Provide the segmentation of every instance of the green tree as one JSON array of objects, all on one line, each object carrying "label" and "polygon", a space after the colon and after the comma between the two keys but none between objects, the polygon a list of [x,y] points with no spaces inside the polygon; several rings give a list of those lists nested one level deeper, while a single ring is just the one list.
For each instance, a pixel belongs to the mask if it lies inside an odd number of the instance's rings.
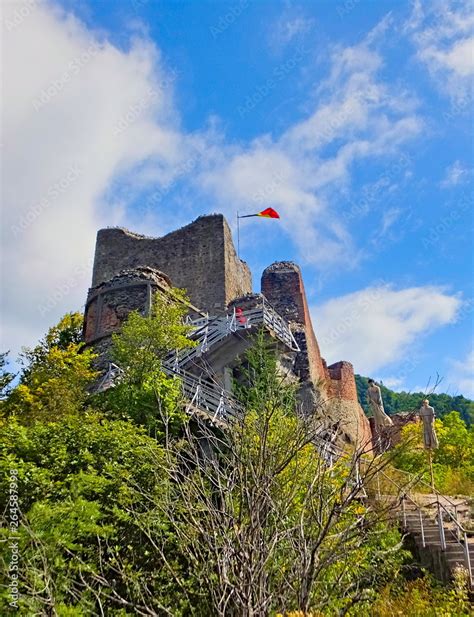
[{"label": "green tree", "polygon": [[[139,529],[135,520],[146,513],[149,504],[141,498],[143,493],[158,496],[167,489],[158,469],[162,467],[163,451],[154,439],[147,437],[142,429],[129,422],[111,421],[96,413],[88,412],[80,416],[68,416],[53,422],[38,421],[25,427],[12,417],[3,422],[0,449],[0,510],[4,515],[1,535],[3,540],[8,540],[8,489],[13,469],[15,473],[21,518],[18,541],[21,561],[20,576],[20,614],[86,615],[97,614],[134,614],[146,610],[148,593],[158,597],[154,605],[157,611],[164,605],[178,607],[183,603],[175,595],[171,598],[168,572],[144,534]],[[0,543],[0,571],[7,573],[11,554],[8,541]],[[0,614],[9,615],[9,596],[7,588],[0,591]],[[173,538],[168,534],[170,540],[165,540],[168,559],[173,560],[172,546]],[[166,535],[166,521],[155,518],[155,524],[160,526]]]},{"label": "green tree", "polygon": [[14,379],[16,374],[10,372],[6,369],[7,363],[7,357],[9,352],[5,352],[0,354],[0,401],[4,400],[8,396],[10,392],[9,386]]},{"label": "green tree", "polygon": [[23,348],[20,358],[23,365],[23,369],[21,377],[22,381],[28,381],[30,372],[43,363],[51,350],[56,349],[62,351],[66,351],[72,347],[78,351],[83,345],[82,331],[83,325],[83,315],[78,312],[69,312],[62,317],[60,321],[49,329],[47,333],[34,348]]},{"label": "green tree", "polygon": [[78,313],[69,313],[63,317],[57,325],[51,328],[45,338],[34,349],[26,349],[22,355],[25,368],[21,376],[20,382],[11,392],[3,406],[7,414],[15,414],[27,423],[37,418],[53,420],[66,414],[79,413],[83,408],[88,395],[88,388],[97,376],[97,372],[93,369],[92,365],[95,355],[91,349],[84,349],[84,344],[80,339],[80,325],[83,317]]},{"label": "green tree", "polygon": [[[170,520],[184,558],[191,563],[204,592],[196,609],[199,615],[245,616],[274,614],[278,610],[298,609],[309,614],[312,610],[335,615],[375,596],[377,586],[389,580],[401,567],[405,554],[401,549],[399,533],[384,522],[385,512],[371,507],[361,501],[360,486],[355,482],[353,473],[358,454],[348,457],[331,468],[324,463],[314,445],[319,426],[314,417],[297,417],[296,384],[288,383],[278,370],[275,355],[266,348],[262,331],[241,369],[241,384],[235,388],[246,412],[221,432],[198,420],[196,430],[186,432],[185,439],[170,443],[166,451],[168,473],[173,480],[169,493],[154,501],[154,511]],[[154,525],[152,516],[142,522],[146,534],[160,547],[162,531]],[[187,593],[179,573],[171,569],[176,585]]]},{"label": "green tree", "polygon": [[157,293],[153,297],[151,314],[145,316],[136,311],[131,312],[122,327],[120,333],[112,335],[113,345],[112,354],[113,358],[124,371],[126,381],[141,386],[149,376],[161,371],[162,361],[169,352],[173,350],[177,351],[190,347],[194,344],[188,337],[191,328],[184,323],[184,319],[188,311],[187,300],[184,291],[174,288],[172,297]]},{"label": "green tree", "polygon": [[[22,557],[20,613],[29,614],[87,615],[101,613],[122,615],[151,610],[179,613],[189,604],[187,597],[178,598],[164,563],[138,525],[136,519],[146,515],[148,504],[142,494],[159,495],[165,492],[167,479],[162,480],[163,456],[160,443],[146,435],[141,423],[147,428],[160,420],[167,430],[186,419],[182,412],[179,381],[169,379],[161,372],[161,362],[166,348],[182,348],[189,344],[181,338],[189,331],[182,325],[183,307],[171,306],[163,300],[155,303],[152,315],[145,318],[133,313],[115,340],[118,355],[124,367],[124,381],[101,396],[89,396],[88,389],[97,374],[92,368],[94,353],[85,349],[80,337],[80,315],[69,314],[32,350],[26,350],[23,356],[25,368],[21,381],[5,402],[8,413],[1,426],[0,455],[0,493],[7,498],[11,470],[15,470],[21,515],[19,544]],[[175,571],[186,566],[179,559],[174,537],[167,520],[154,517],[154,523],[163,530],[165,552]],[[8,543],[1,543],[0,564],[4,573],[10,557]],[[8,592],[4,589],[0,614],[7,614]],[[8,515],[7,503],[0,503],[0,510]],[[101,404],[102,412],[93,411],[94,404]],[[161,438],[163,434],[155,430],[155,436]],[[191,576],[187,587],[192,590]]]},{"label": "green tree", "polygon": [[145,316],[136,311],[130,313],[119,333],[113,335],[112,358],[123,369],[123,375],[118,383],[99,398],[101,407],[119,418],[129,417],[139,424],[144,426],[159,439],[168,431],[174,433],[180,429],[185,419],[180,403],[181,399],[181,388],[179,379],[167,377],[162,368],[163,359],[173,350],[178,352],[195,344],[187,337],[191,329],[183,322],[188,310],[186,295],[180,290],[173,290],[173,295],[169,297],[159,294],[154,295],[151,314]]},{"label": "green tree", "polygon": [[[452,411],[442,419],[436,419],[435,425],[439,443],[439,447],[433,451],[433,465],[436,488],[441,492],[453,495],[457,494],[470,495],[474,494],[474,428],[466,426],[457,411]],[[396,467],[414,474],[421,474],[426,482],[430,482],[430,473],[427,453],[423,446],[422,423],[406,425],[402,431],[402,439],[395,449],[393,455],[393,461]]]}]

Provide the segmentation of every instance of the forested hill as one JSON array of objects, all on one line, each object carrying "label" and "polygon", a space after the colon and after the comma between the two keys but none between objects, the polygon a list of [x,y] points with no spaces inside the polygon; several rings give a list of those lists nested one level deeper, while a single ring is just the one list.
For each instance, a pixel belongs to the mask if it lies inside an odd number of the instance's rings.
[{"label": "forested hill", "polygon": [[[451,411],[458,411],[468,426],[474,425],[474,401],[468,399],[461,395],[453,396],[443,393],[437,394],[433,393],[428,396],[430,403],[434,408],[438,417],[441,418]],[[383,398],[385,411],[390,414],[417,409],[421,406],[421,402],[427,396],[423,393],[394,392],[380,383]],[[365,412],[369,412],[366,400],[366,393],[368,385],[368,378],[359,375],[355,375],[357,390],[359,401]]]}]

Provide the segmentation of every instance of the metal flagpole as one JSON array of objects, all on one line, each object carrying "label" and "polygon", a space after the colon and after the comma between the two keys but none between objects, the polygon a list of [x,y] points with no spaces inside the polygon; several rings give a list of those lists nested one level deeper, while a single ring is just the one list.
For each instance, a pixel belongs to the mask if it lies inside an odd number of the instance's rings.
[{"label": "metal flagpole", "polygon": [[238,211],[237,212],[237,231],[238,249],[238,258],[240,258],[240,222],[239,224],[240,219]]},{"label": "metal flagpole", "polygon": [[267,208],[267,209],[259,213],[239,216],[239,212],[237,210],[237,250],[238,256],[240,259],[240,218],[244,218],[257,217],[261,216],[269,218],[280,218],[279,214],[271,208]]}]

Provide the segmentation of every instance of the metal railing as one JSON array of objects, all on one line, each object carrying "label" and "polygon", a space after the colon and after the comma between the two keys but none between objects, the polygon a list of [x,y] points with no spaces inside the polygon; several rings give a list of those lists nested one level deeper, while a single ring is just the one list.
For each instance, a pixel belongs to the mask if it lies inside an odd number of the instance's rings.
[{"label": "metal railing", "polygon": [[171,352],[165,359],[164,363],[168,366],[176,368],[187,364],[208,351],[219,342],[228,336],[239,331],[243,331],[263,325],[291,350],[296,352],[300,350],[288,323],[279,315],[267,301],[263,299],[261,305],[254,308],[237,312],[235,307],[231,313],[217,317],[201,318],[194,320],[188,320],[188,324],[196,328],[190,335],[191,339],[198,343],[195,347],[177,352]]},{"label": "metal railing", "polygon": [[118,383],[120,379],[123,374],[123,370],[117,365],[111,362],[109,362],[107,370],[102,376],[100,380],[94,389],[94,393],[98,393],[103,392]]},{"label": "metal railing", "polygon": [[[472,567],[469,551],[468,533],[459,520],[457,507],[463,503],[457,504],[434,489],[435,500],[422,506],[416,501],[415,495],[411,496],[410,493],[417,484],[430,485],[421,479],[395,467],[394,471],[407,475],[409,479],[408,485],[404,487],[400,485],[382,469],[377,469],[374,475],[377,497],[382,498],[381,477],[397,489],[395,496],[399,496],[401,508],[403,527],[407,530],[407,516],[406,503],[411,504],[418,516],[422,545],[425,549],[427,544],[426,537],[426,520],[436,523],[437,527],[440,546],[442,551],[447,551],[446,532],[450,533],[456,545],[462,548],[465,566],[468,574],[470,586],[474,587]],[[348,458],[347,452],[331,443],[331,459]],[[361,483],[360,476],[360,463],[371,463],[372,459],[362,456],[357,462],[355,470],[356,482]],[[455,526],[455,533],[445,528],[443,512],[447,517],[449,522]],[[435,522],[432,518],[428,509],[432,506],[436,506],[437,514]],[[446,501],[449,506],[443,505],[442,500]],[[365,489],[370,487],[361,485]]]},{"label": "metal railing", "polygon": [[469,503],[467,500],[461,501],[457,503],[453,502],[447,496],[443,495],[434,487],[428,482],[424,480],[420,475],[416,475],[405,470],[395,468],[396,473],[406,476],[408,479],[408,484],[413,486],[415,485],[420,486],[425,489],[429,489],[429,493],[433,494],[441,498],[448,503],[449,507],[454,511],[454,515],[457,519],[458,513],[458,506]]},{"label": "metal railing", "polygon": [[[464,555],[464,561],[468,575],[470,586],[474,585],[473,579],[472,566],[470,558],[468,536],[467,531],[460,522],[458,518],[458,513],[456,505],[446,497],[435,491],[435,500],[422,506],[409,493],[387,474],[382,470],[377,470],[377,487],[378,497],[381,498],[381,494],[379,478],[380,475],[397,489],[400,496],[403,526],[404,530],[408,528],[407,523],[406,502],[411,503],[418,514],[418,519],[420,526],[420,531],[423,549],[427,544],[426,539],[425,518],[437,524],[439,542],[442,551],[447,551],[446,530],[450,533],[456,544],[461,547]],[[443,512],[448,517],[448,521],[455,526],[455,533],[445,529]],[[431,518],[431,514],[428,509],[432,506],[436,506],[437,514],[435,522]],[[441,498],[445,500],[456,510],[454,514],[448,507],[441,502]]]},{"label": "metal railing", "polygon": [[188,401],[186,409],[191,414],[194,408],[203,411],[207,415],[211,421],[220,421],[229,422],[231,419],[242,418],[244,411],[240,404],[229,392],[210,381],[203,379],[181,369],[177,370],[163,365],[164,372],[170,377],[176,377],[180,379],[183,396]]},{"label": "metal railing", "polygon": [[332,432],[329,435],[322,424],[320,430],[313,438],[313,444],[316,448],[320,457],[326,462],[328,466],[332,467],[336,461],[340,458],[340,451],[334,443],[334,442],[337,437],[337,432]]}]

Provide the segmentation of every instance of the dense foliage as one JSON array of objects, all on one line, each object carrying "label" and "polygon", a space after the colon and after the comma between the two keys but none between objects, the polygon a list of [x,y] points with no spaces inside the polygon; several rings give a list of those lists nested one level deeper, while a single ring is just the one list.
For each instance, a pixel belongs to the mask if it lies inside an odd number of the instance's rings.
[{"label": "dense foliage", "polygon": [[[474,402],[461,395],[452,396],[444,393],[437,394],[433,392],[428,395],[430,403],[435,409],[437,417],[441,418],[453,411],[457,411],[466,424],[470,425],[474,424]],[[427,397],[427,393],[394,392],[381,383],[380,386],[384,403],[385,411],[389,414],[393,414],[401,412],[411,412],[420,408],[422,400]],[[356,382],[358,397],[360,403],[366,413],[370,415],[366,392],[368,387],[367,378],[356,374]]]},{"label": "dense foliage", "polygon": [[0,399],[3,399],[9,395],[10,391],[10,385],[16,376],[8,370],[7,367],[8,352],[0,353]]},{"label": "dense foliage", "polygon": [[[176,291],[177,303],[156,296],[150,317],[132,313],[120,334],[114,337],[112,355],[123,371],[119,384],[103,393],[91,394],[97,374],[94,368],[95,355],[81,343],[81,315],[68,313],[35,348],[23,353],[24,369],[15,388],[1,355],[3,397],[0,401],[0,505],[3,521],[0,545],[0,614],[77,616],[112,615],[232,616],[289,614],[296,610],[315,615],[392,615],[408,602],[405,615],[468,615],[463,587],[446,592],[424,577],[407,585],[403,575],[408,553],[402,548],[400,534],[386,519],[386,512],[364,503],[352,478],[351,458],[329,469],[315,451],[312,419],[298,418],[294,386],[283,380],[261,334],[241,368],[236,394],[247,412],[240,422],[224,431],[185,415],[179,380],[163,373],[161,361],[169,349],[182,349],[190,344],[183,323],[185,297]],[[440,431],[442,444],[436,466],[466,467],[465,436],[459,416],[447,416]],[[399,461],[408,468],[418,463],[408,457]],[[11,581],[18,585],[18,598],[12,597]]]},{"label": "dense foliage", "polygon": [[180,403],[181,391],[179,380],[168,378],[162,370],[162,361],[170,350],[180,351],[194,344],[187,336],[190,328],[183,323],[187,311],[185,295],[179,290],[174,290],[175,301],[171,302],[166,297],[157,295],[154,300],[150,317],[144,317],[137,311],[130,313],[119,335],[115,334],[112,338],[113,342],[111,353],[113,359],[122,369],[123,373],[117,385],[94,402],[115,418],[130,418],[144,427],[159,440],[168,431],[176,433],[185,420]]},{"label": "dense foliage", "polygon": [[37,419],[52,420],[79,412],[83,407],[87,398],[87,386],[95,378],[96,373],[92,367],[94,356],[92,351],[83,349],[84,345],[81,341],[82,320],[80,313],[71,313],[64,316],[56,327],[51,328],[43,340],[33,349],[25,349],[22,355],[24,368],[19,383],[11,392],[7,399],[2,402],[2,409],[6,414],[20,416],[24,422],[31,422]]},{"label": "dense foliage", "polygon": [[[102,600],[105,605],[107,595],[122,595],[129,584],[125,571],[138,578],[142,570],[156,579],[160,571],[156,562],[157,572],[151,572],[146,542],[129,513],[130,508],[141,509],[145,506],[134,487],[139,486],[150,491],[159,490],[155,466],[162,453],[156,441],[146,436],[143,430],[129,422],[111,421],[96,413],[86,412],[80,416],[73,415],[50,422],[39,421],[25,426],[13,417],[2,427],[0,505],[2,512],[6,507],[10,471],[15,469],[18,488],[19,506],[23,519],[17,540],[19,544],[21,575],[19,607],[21,614],[94,614],[97,606],[95,590],[100,586],[99,577],[106,581]],[[8,564],[9,542],[1,542],[0,558],[4,567]],[[6,606],[7,595],[5,589],[2,595]],[[7,539],[9,531],[4,529],[3,539]],[[74,613],[67,612],[66,607],[73,607]]]},{"label": "dense foliage", "polygon": [[[467,496],[474,496],[474,426],[467,427],[461,418],[459,412],[453,411],[441,419],[434,420],[439,443],[439,447],[433,451],[433,465],[435,484],[438,491],[450,495],[460,494]],[[394,463],[397,468],[416,474],[421,474],[426,483],[430,482],[429,458],[426,451],[423,447],[422,430],[422,422],[415,424],[409,424],[403,428],[401,441],[394,451]]]}]

